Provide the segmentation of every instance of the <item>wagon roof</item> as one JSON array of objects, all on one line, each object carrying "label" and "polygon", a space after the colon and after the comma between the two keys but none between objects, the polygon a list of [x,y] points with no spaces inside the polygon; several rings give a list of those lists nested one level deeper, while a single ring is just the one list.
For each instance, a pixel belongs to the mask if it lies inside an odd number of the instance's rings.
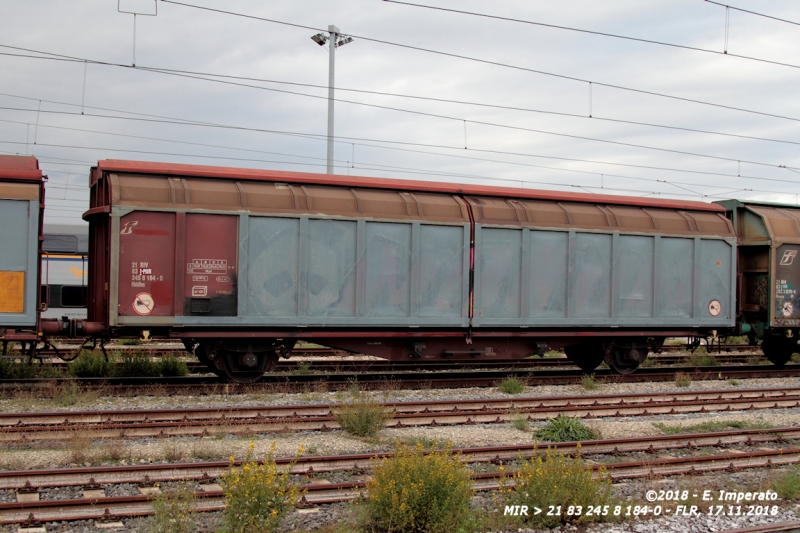
[{"label": "wagon roof", "polygon": [[311,184],[427,192],[451,194],[535,199],[557,201],[611,204],[672,209],[724,212],[725,208],[717,204],[694,201],[688,201],[669,199],[654,199],[629,196],[563,192],[558,191],[477,185],[384,178],[364,177],[226,167],[120,160],[100,160],[97,167],[102,171],[225,179]]},{"label": "wagon roof", "polygon": [[0,155],[0,178],[5,178],[25,180],[41,181],[43,175],[38,165],[37,157],[29,156]]}]

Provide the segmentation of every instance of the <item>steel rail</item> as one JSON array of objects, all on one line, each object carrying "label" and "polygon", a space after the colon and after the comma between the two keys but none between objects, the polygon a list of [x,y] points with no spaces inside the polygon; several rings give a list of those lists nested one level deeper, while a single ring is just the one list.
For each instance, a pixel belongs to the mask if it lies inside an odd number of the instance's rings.
[{"label": "steel rail", "polygon": [[[559,367],[578,367],[572,361],[565,357],[525,359],[509,359],[450,361],[437,360],[393,361],[378,359],[365,359],[359,360],[343,359],[333,356],[312,355],[313,359],[295,357],[277,362],[274,373],[283,373],[302,372],[309,373],[347,371],[353,372],[408,371],[436,371],[451,370],[455,368],[484,369],[523,369]],[[717,364],[748,363],[754,354],[746,353],[726,353],[713,355]],[[659,355],[648,358],[657,365],[672,365],[690,363],[691,355]],[[211,373],[207,366],[197,361],[186,361],[190,374],[207,374]],[[51,359],[47,363],[56,368],[68,368],[70,363],[59,360]],[[156,350],[146,352],[152,357],[157,358],[164,354]]]},{"label": "steel rail", "polygon": [[781,522],[762,525],[743,528],[721,530],[717,533],[768,533],[791,532],[795,532],[800,531],[800,521],[792,521],[790,522]]},{"label": "steel rail", "polygon": [[[684,474],[696,474],[724,471],[728,472],[754,468],[788,465],[800,462],[800,447],[784,450],[765,450],[705,456],[591,465],[596,472],[602,468],[612,480],[647,478]],[[0,503],[0,524],[96,519],[113,519],[124,516],[139,516],[153,513],[149,495],[119,497],[98,497],[67,500],[31,501]],[[303,486],[305,493],[300,503],[305,506],[349,500],[358,496],[367,485],[367,480],[341,483],[316,483]],[[473,474],[473,490],[486,491],[499,489],[502,478],[512,478],[517,472],[507,471]],[[209,511],[222,510],[224,493],[211,484],[209,489],[196,493],[198,511]],[[505,483],[513,487],[513,479]]]},{"label": "steel rail", "polygon": [[[133,392],[139,394],[149,386],[156,387],[161,394],[216,393],[230,394],[279,389],[284,392],[313,390],[318,391],[347,389],[356,381],[361,389],[409,388],[420,389],[479,387],[494,386],[508,377],[517,377],[526,380],[529,385],[580,384],[584,376],[583,372],[570,369],[546,370],[517,369],[512,370],[425,372],[346,373],[328,374],[269,374],[264,376],[260,382],[253,384],[228,383],[217,377],[204,376],[131,378],[71,378],[0,380],[0,390],[11,392],[15,390],[29,390],[33,387],[45,384],[58,385],[74,383],[108,394],[123,395]],[[615,374],[606,369],[599,369],[593,373],[596,379],[601,379],[606,383],[619,383],[673,381],[677,372],[687,373],[693,380],[710,380],[800,377],[800,365],[791,365],[784,368],[762,365],[726,367],[719,366],[699,367],[642,368],[633,374],[623,375]]]},{"label": "steel rail", "polygon": [[[71,486],[92,486],[123,483],[146,484],[178,480],[213,481],[230,468],[230,462],[224,461],[149,464],[6,471],[0,471],[0,490],[36,489]],[[579,444],[583,456],[642,452],[653,453],[673,449],[685,449],[778,443],[800,438],[800,427],[736,430],[691,434],[664,435],[583,441]],[[501,463],[511,462],[520,458],[527,459],[547,446],[567,455],[578,452],[578,442],[531,442],[530,444],[483,447],[455,448],[451,451],[470,463],[488,462]],[[363,453],[329,456],[301,456],[291,468],[292,474],[306,474],[338,471],[372,469],[382,457],[391,457],[392,453]],[[281,472],[292,465],[293,457],[275,458]]]},{"label": "steel rail", "polygon": [[[396,428],[416,426],[465,425],[507,422],[522,415],[530,421],[543,420],[560,415],[589,418],[728,412],[762,409],[800,408],[800,388],[788,389],[752,389],[740,391],[714,391],[702,392],[519,398],[509,399],[448,400],[427,402],[392,402],[385,405],[394,414],[386,426]],[[79,432],[84,436],[95,438],[141,438],[209,435],[209,426],[224,426],[229,433],[277,432],[312,430],[324,431],[338,428],[334,414],[336,406],[328,404],[279,406],[101,411],[68,411],[33,413],[0,413],[0,442],[47,440],[61,440],[68,434]]]}]

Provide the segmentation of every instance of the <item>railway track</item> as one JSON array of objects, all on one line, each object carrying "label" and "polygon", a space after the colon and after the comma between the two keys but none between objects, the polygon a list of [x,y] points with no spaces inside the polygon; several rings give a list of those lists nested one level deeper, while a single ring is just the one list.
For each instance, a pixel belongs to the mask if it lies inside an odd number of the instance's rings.
[{"label": "railway track", "polygon": [[[583,418],[596,418],[685,414],[720,412],[726,413],[768,409],[800,408],[800,387],[793,388],[673,393],[540,397],[385,403],[386,408],[394,414],[387,424],[389,428],[507,423],[522,416],[530,422],[541,421],[561,415]],[[208,429],[221,426],[229,434],[247,434],[306,431],[327,431],[340,428],[334,418],[335,405],[325,404],[306,405],[260,406],[213,408],[149,409],[102,411],[72,411],[21,413],[0,413],[0,442],[27,442],[62,440],[69,434],[79,432],[83,437],[97,439],[165,438],[211,435]]]},{"label": "railway track", "polygon": [[744,528],[730,529],[720,531],[717,533],[780,533],[784,532],[789,533],[795,533],[800,532],[800,521],[793,521],[789,522],[782,522]]},{"label": "railway track", "polygon": [[[337,355],[332,354],[328,356],[316,353],[309,355],[295,355],[290,359],[278,361],[274,373],[361,372],[443,371],[457,369],[523,369],[577,367],[567,357],[556,357],[507,360],[439,361],[392,361],[376,359],[342,359]],[[752,363],[754,358],[769,363],[761,354],[741,352],[717,354],[712,357],[717,365]],[[652,363],[658,366],[689,364],[693,358],[689,355],[658,355],[649,357]],[[210,371],[206,366],[196,361],[185,361],[191,374],[206,374]],[[51,359],[47,363],[56,368],[67,368],[70,363],[57,359]],[[152,357],[157,358],[173,351],[156,349],[149,353]]]},{"label": "railway track", "polygon": [[[508,377],[517,377],[532,386],[545,385],[580,384],[585,375],[577,369],[452,370],[447,371],[409,372],[357,372],[326,374],[299,373],[266,375],[256,384],[229,383],[213,375],[196,375],[181,377],[63,378],[0,380],[0,391],[11,394],[15,391],[35,391],[37,387],[45,392],[74,383],[84,388],[95,390],[107,395],[152,394],[166,395],[183,394],[231,394],[261,392],[318,392],[344,390],[356,383],[363,390],[434,389],[494,386]],[[684,373],[694,381],[709,380],[800,377],[800,365],[791,364],[781,368],[770,365],[758,365],[695,367],[656,367],[640,368],[634,374],[620,375],[601,368],[593,373],[595,379],[602,383],[665,382],[675,380],[676,373]]]},{"label": "railway track", "polygon": [[[533,357],[521,360],[517,359],[479,359],[468,361],[419,360],[399,361],[389,361],[375,358],[369,359],[354,359],[340,350],[323,347],[296,348],[291,359],[281,360],[277,363],[276,372],[363,371],[385,371],[446,370],[454,368],[479,368],[490,369],[574,366],[572,362],[564,356],[556,357]],[[710,355],[720,364],[728,364],[752,362],[754,357],[763,358],[760,348],[747,345],[736,344],[711,354],[696,354],[695,358]],[[106,348],[111,352],[122,353],[144,352],[153,357],[157,357],[173,353],[187,355],[182,344],[170,343],[162,344],[124,345],[110,345]],[[694,354],[686,353],[686,346],[664,346],[661,354],[651,354],[650,359],[657,365],[672,365],[690,362]],[[49,349],[40,353],[51,358],[48,363],[56,367],[67,367],[68,363],[58,359],[55,350]],[[207,373],[207,368],[198,362],[190,360],[187,364],[191,373]],[[79,345],[68,344],[59,346],[61,355],[76,350]]]},{"label": "railway track", "polygon": [[[0,489],[17,491],[18,502],[0,503],[0,523],[33,525],[49,521],[65,521],[93,519],[111,521],[121,517],[140,516],[152,513],[151,496],[145,494],[119,497],[106,497],[103,486],[118,483],[134,483],[152,490],[155,483],[181,480],[198,482],[200,489],[196,494],[199,511],[217,511],[223,509],[223,494],[215,481],[231,466],[225,462],[205,462],[126,466],[75,468],[48,470],[0,472]],[[800,461],[800,448],[762,449],[700,456],[658,458],[608,463],[602,465],[612,480],[655,478],[664,476],[738,470],[796,464]],[[778,428],[767,430],[752,430],[592,441],[584,441],[579,445],[584,456],[646,452],[703,447],[752,446],[768,443],[779,443],[800,437],[800,428]],[[353,454],[334,456],[302,457],[291,467],[291,459],[283,458],[276,461],[281,469],[291,468],[292,474],[303,475],[346,470],[360,472],[371,469],[385,454]],[[339,483],[306,482],[303,507],[354,499],[365,489],[368,478],[362,475],[361,479]],[[540,451],[533,445],[456,449],[453,453],[459,453],[471,464],[489,463],[502,464],[529,458]],[[496,490],[502,478],[514,475],[514,470],[473,473],[474,488],[479,491]],[[81,487],[83,497],[77,499],[40,501],[37,496],[42,488],[67,487]],[[577,452],[577,442],[551,444],[560,451],[568,454]]]}]

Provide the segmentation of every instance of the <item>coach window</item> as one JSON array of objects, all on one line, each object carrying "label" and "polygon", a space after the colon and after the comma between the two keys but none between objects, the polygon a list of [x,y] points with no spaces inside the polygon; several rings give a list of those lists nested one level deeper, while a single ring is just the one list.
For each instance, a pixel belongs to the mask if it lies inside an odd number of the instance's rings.
[{"label": "coach window", "polygon": [[74,253],[78,253],[78,237],[71,235],[44,235],[42,246],[42,250],[49,252]]},{"label": "coach window", "polygon": [[61,307],[86,307],[87,305],[88,297],[87,288],[78,286],[63,286],[61,292]]}]

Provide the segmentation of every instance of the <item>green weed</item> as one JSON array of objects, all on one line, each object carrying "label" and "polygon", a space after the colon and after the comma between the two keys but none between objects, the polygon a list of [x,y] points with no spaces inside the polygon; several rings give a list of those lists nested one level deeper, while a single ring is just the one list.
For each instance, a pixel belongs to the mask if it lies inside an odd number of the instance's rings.
[{"label": "green weed", "polygon": [[690,366],[718,366],[718,362],[716,358],[712,355],[704,354],[696,352],[690,355],[688,362]]},{"label": "green weed", "polygon": [[77,377],[109,377],[113,372],[113,365],[110,361],[106,361],[105,356],[100,352],[84,350],[79,355],[69,366],[69,373]]},{"label": "green weed", "polygon": [[518,394],[524,391],[526,384],[521,380],[515,376],[511,376],[499,383],[499,387],[500,391],[506,394]]},{"label": "green weed", "polygon": [[[223,514],[224,532],[229,533],[248,533],[252,532],[269,533],[276,531],[281,521],[301,497],[302,491],[299,486],[291,483],[290,469],[294,462],[287,469],[280,473],[274,460],[274,444],[262,463],[253,460],[254,443],[251,442],[242,467],[238,468],[233,465],[234,458],[232,456],[230,470],[223,475],[220,484],[223,488],[225,503]],[[295,457],[295,462],[301,453],[302,448]]]},{"label": "green weed", "polygon": [[581,380],[582,387],[586,390],[593,390],[597,389],[597,383],[594,377],[594,374],[584,374]]},{"label": "green weed", "polygon": [[459,456],[452,454],[450,449],[426,451],[420,444],[413,448],[401,446],[394,456],[383,459],[373,474],[373,478],[368,485],[368,496],[364,505],[366,527],[370,531],[401,533],[446,533],[464,531],[472,519],[469,508],[472,491],[472,482],[469,471],[463,464]]},{"label": "green weed", "polygon": [[593,431],[582,423],[579,419],[563,415],[557,417],[552,419],[544,426],[540,428],[534,433],[534,437],[539,440],[554,442],[565,442],[591,440],[599,438]]},{"label": "green weed", "polygon": [[[611,504],[611,482],[602,468],[598,471],[598,479],[594,478],[592,467],[584,463],[580,455],[570,457],[548,448],[544,457],[538,454],[529,461],[524,462],[521,469],[514,475],[514,488],[502,485],[501,492],[504,503],[512,505],[525,505],[532,510],[534,506],[545,510],[539,514],[530,513],[521,520],[536,528],[552,528],[568,522],[584,522],[608,519],[598,514],[589,515],[585,512],[571,515],[566,511],[572,506],[581,506],[585,511],[591,506],[595,508]],[[561,506],[562,512],[558,514],[548,514],[547,510]]]},{"label": "green weed", "polygon": [[687,373],[681,372],[675,373],[675,385],[678,387],[688,387],[691,383],[691,377]]},{"label": "green weed", "polygon": [[733,421],[713,421],[684,426],[683,424],[671,425],[663,423],[653,423],[654,427],[658,428],[662,433],[668,435],[690,433],[702,433],[728,431],[735,429],[745,430],[752,429],[769,429],[774,426],[764,423],[757,423],[745,421]]},{"label": "green weed", "polygon": [[151,360],[150,356],[141,351],[130,354],[123,354],[121,363],[114,367],[114,375],[121,377],[156,377],[161,375],[161,369],[159,363]]},{"label": "green weed", "polygon": [[351,395],[350,399],[341,403],[332,409],[336,421],[345,432],[358,437],[375,437],[385,425],[392,415],[384,405],[371,399],[362,393],[356,393]]},{"label": "green weed", "polygon": [[158,368],[160,374],[165,377],[186,376],[189,372],[186,363],[178,358],[174,353],[170,353],[160,359],[158,363],[159,369]]},{"label": "green weed", "polygon": [[311,367],[312,363],[309,361],[297,361],[297,368],[291,373],[298,375],[307,375],[311,373]]},{"label": "green weed", "polygon": [[196,495],[190,486],[184,483],[179,485],[176,489],[169,492],[165,492],[155,495],[151,501],[155,513],[150,517],[149,531],[156,533],[192,533],[196,531]]},{"label": "green weed", "polygon": [[796,467],[792,467],[784,472],[783,475],[773,482],[772,488],[778,495],[781,499],[788,500],[793,500],[797,498],[800,493],[800,470]]}]

